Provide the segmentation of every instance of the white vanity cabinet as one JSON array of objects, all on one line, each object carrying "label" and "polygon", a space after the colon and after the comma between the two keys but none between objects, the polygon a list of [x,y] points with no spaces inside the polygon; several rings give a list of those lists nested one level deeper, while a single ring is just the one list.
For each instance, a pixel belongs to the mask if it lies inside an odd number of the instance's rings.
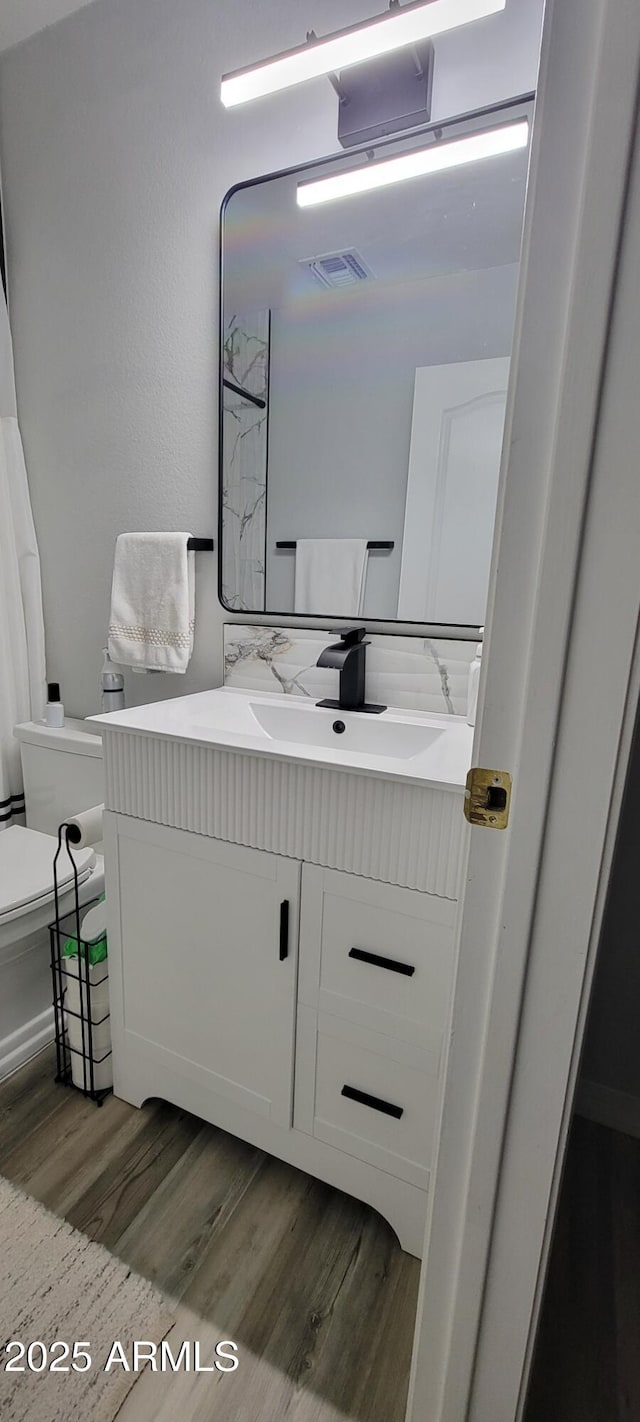
[{"label": "white vanity cabinet", "polygon": [[[105,773],[104,833],[115,1094],[136,1105],[157,1096],[369,1203],[389,1220],[405,1249],[419,1256],[423,1250],[429,1185],[435,1159],[455,969],[455,922],[467,831],[462,808],[472,731],[461,719],[391,711],[371,719],[345,713],[345,735],[329,742],[334,714],[290,698],[220,689],[101,717]],[[280,716],[291,742],[274,739],[274,717]]]},{"label": "white vanity cabinet", "polygon": [[372,1203],[392,1223],[405,1249],[421,1253],[430,1170],[435,1146],[454,967],[455,901],[108,811],[105,816],[115,1093],[139,1106],[150,1096],[162,1097]]}]

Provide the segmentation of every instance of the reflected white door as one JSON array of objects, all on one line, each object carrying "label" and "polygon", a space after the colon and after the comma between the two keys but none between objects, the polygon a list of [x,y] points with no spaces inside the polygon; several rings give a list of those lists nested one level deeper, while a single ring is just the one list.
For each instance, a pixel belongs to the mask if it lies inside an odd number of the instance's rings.
[{"label": "reflected white door", "polygon": [[484,625],[510,362],[507,357],[418,368],[416,374],[399,594],[398,617],[402,620],[475,626]]}]

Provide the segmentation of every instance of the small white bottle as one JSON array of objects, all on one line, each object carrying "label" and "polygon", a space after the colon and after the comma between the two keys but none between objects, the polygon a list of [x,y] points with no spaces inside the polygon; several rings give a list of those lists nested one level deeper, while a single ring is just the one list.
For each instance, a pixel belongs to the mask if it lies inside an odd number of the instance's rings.
[{"label": "small white bottle", "polygon": [[[476,654],[470,665],[468,686],[467,709],[467,723],[471,726],[475,726],[482,652],[482,640],[476,645]],[[480,628],[481,636],[484,632],[484,628]]]},{"label": "small white bottle", "polygon": [[108,713],[124,709],[125,705],[124,688],[124,681],[122,673],[116,669],[109,656],[108,649],[104,648],[103,653],[104,659],[101,678],[102,692],[101,706],[104,713]]},{"label": "small white bottle", "polygon": [[45,708],[45,723],[48,727],[60,729],[64,727],[64,707],[60,697],[60,688],[59,683],[48,683],[47,690],[47,700]]}]

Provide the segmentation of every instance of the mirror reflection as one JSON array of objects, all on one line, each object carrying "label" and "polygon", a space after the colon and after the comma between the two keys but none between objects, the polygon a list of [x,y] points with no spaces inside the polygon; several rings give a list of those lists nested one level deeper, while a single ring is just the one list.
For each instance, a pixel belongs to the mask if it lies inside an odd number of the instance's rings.
[{"label": "mirror reflection", "polygon": [[376,147],[375,154],[351,153],[233,189],[224,206],[222,239],[221,502],[221,599],[230,611],[350,617],[473,627],[484,623],[517,285],[528,154],[527,147],[312,206],[299,205],[299,186],[451,138],[521,121],[530,109],[522,103],[462,119],[440,131]]}]

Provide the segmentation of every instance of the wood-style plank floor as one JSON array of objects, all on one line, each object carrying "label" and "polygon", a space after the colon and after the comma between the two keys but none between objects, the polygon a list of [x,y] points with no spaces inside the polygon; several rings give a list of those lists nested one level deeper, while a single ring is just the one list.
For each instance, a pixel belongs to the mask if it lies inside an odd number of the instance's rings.
[{"label": "wood-style plank floor", "polygon": [[170,1294],[180,1306],[173,1339],[233,1339],[239,1347],[239,1367],[234,1374],[141,1374],[117,1418],[122,1422],[321,1422],[401,1422],[404,1417],[420,1265],[401,1250],[389,1226],[368,1207],[182,1111],[161,1102],[149,1103],[140,1111],[111,1096],[100,1109],[74,1091],[54,1084],[54,1057],[48,1050],[0,1086],[0,1173]]},{"label": "wood-style plank floor", "polygon": [[640,1422],[640,1141],[576,1116],[572,1126],[524,1422]]}]

